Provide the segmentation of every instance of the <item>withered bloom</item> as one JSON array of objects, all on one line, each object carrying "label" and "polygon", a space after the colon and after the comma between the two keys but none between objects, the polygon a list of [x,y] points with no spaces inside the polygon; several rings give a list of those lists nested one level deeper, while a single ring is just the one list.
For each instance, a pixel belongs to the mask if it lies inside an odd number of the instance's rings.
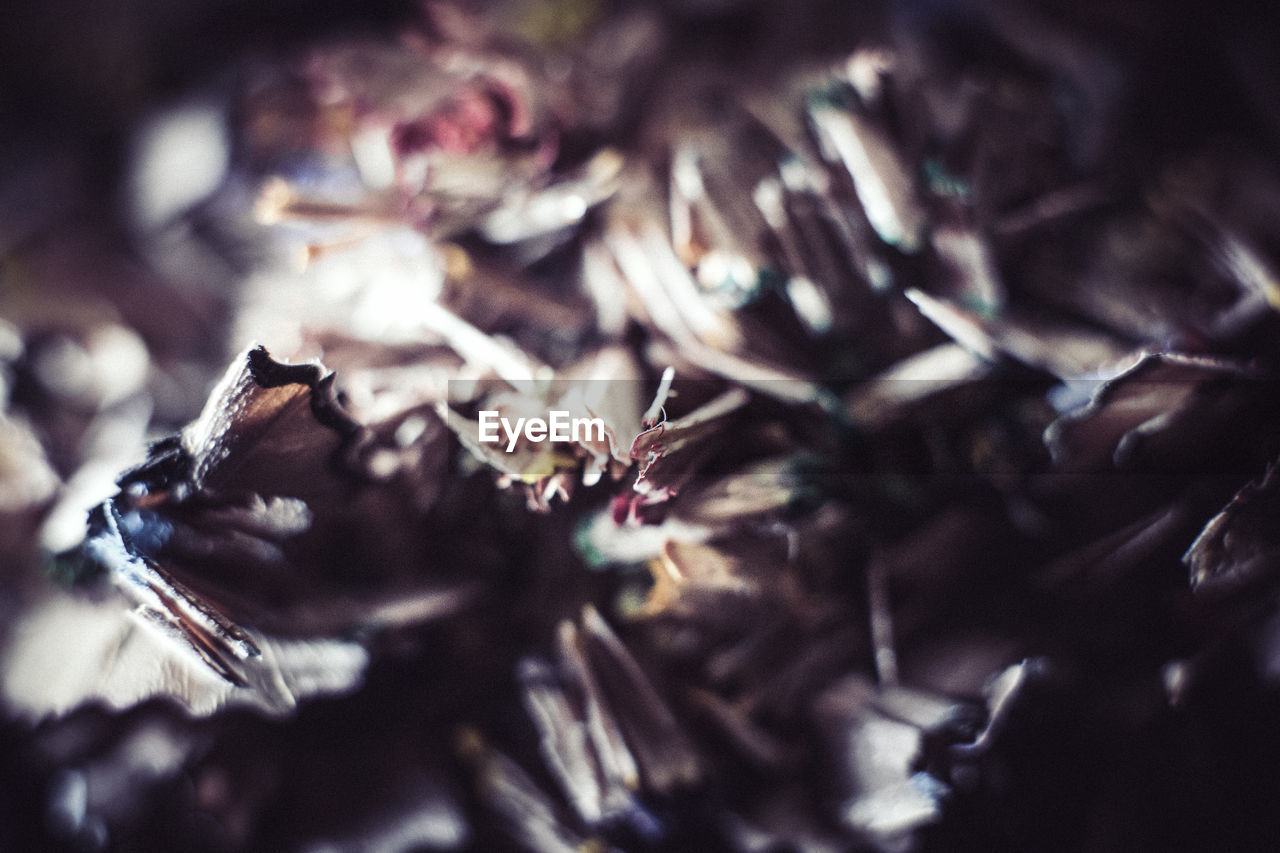
[{"label": "withered bloom", "polygon": [[[1244,10],[1193,31],[1189,5],[1059,8],[1009,1],[844,8],[830,2],[431,2],[364,30],[344,29],[271,54],[252,38],[210,87],[130,112],[126,97],[103,112],[124,124],[111,203],[85,213],[53,153],[31,160],[36,184],[0,172],[0,701],[0,847],[12,849],[730,851],[1272,849],[1280,831],[1270,793],[1280,784],[1280,527],[1280,458],[1277,91],[1267,40]],[[125,78],[156,83],[161,71],[137,65]]]}]

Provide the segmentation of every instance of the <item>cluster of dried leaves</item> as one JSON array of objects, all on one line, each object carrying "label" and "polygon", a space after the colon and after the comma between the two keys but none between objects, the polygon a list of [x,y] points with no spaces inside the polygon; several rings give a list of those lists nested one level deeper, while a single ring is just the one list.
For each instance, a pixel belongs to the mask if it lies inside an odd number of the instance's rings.
[{"label": "cluster of dried leaves", "polygon": [[[1012,3],[913,4],[881,17],[824,4],[505,2],[477,6],[434,3],[396,38],[348,37],[241,63],[220,100],[182,102],[143,124],[125,182],[129,252],[36,206],[4,233],[0,503],[3,731],[0,845],[74,849],[979,850],[1263,847],[1274,836],[1280,634],[1277,334],[1280,165],[1269,156],[1278,87],[1245,14],[1203,33],[1199,86],[1221,96],[1211,116],[1178,113],[1161,72],[1181,11],[1157,25],[1153,7],[1043,11]],[[476,441],[476,413],[539,414],[552,408],[605,421],[605,437],[504,448]],[[250,341],[202,405],[213,372]],[[197,173],[173,146],[212,158]]]}]

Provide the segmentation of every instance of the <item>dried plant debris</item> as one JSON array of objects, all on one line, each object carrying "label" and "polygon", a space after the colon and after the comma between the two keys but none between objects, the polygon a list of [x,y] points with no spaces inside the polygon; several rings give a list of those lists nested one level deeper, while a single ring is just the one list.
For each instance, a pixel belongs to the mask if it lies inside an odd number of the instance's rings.
[{"label": "dried plant debris", "polygon": [[1191,582],[1196,589],[1245,588],[1270,574],[1274,569],[1276,553],[1267,532],[1270,526],[1277,482],[1274,466],[1269,466],[1260,481],[1249,482],[1204,528],[1183,557],[1191,573]]},{"label": "dried plant debris", "polygon": [[[67,42],[128,45],[92,92],[122,87],[98,108],[66,96],[86,75],[43,68],[32,127],[0,104],[0,775],[0,850],[992,851],[1276,848],[1280,694],[1280,395],[1278,94],[1265,25],[1249,10],[1167,5],[897,4],[432,0],[329,15],[281,40],[282,6],[235,27],[201,3],[172,44],[209,43],[180,62],[143,49],[159,27],[124,16],[105,42],[95,16],[66,16]],[[79,109],[93,145],[62,130]]]},{"label": "dried plant debris", "polygon": [[[79,552],[56,558],[72,588],[49,597],[12,628],[8,681],[11,702],[33,714],[66,710],[92,697],[125,707],[153,695],[173,695],[197,713],[208,714],[226,702],[248,702],[276,712],[292,709],[301,695],[344,691],[356,684],[368,659],[363,647],[343,637],[353,629],[410,624],[453,612],[465,602],[481,572],[466,580],[417,583],[406,570],[427,547],[412,534],[409,518],[387,518],[395,482],[374,484],[360,471],[358,442],[376,431],[353,422],[338,406],[329,376],[316,365],[284,366],[256,348],[231,367],[201,416],[177,437],[153,445],[149,460],[120,478],[121,492],[91,512],[89,532]],[[54,649],[83,663],[61,662],[57,682],[40,679]],[[102,626],[68,650],[64,636],[78,621]],[[378,537],[366,547],[348,547],[356,535]],[[369,525],[347,526],[360,511],[369,513]]]}]

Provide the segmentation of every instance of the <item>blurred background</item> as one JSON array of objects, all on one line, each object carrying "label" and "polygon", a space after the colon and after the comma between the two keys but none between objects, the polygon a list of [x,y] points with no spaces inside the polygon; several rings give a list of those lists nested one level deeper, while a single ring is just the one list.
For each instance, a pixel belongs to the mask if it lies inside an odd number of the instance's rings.
[{"label": "blurred background", "polygon": [[[0,847],[16,850],[995,850],[1274,849],[1280,637],[1272,464],[1280,447],[1273,383],[1280,360],[1280,53],[1268,4],[1172,2],[569,0],[286,2],[70,1],[8,9],[0,37],[0,661],[6,716],[0,731]],[[578,446],[511,464],[468,444],[448,414],[527,405],[552,379],[612,383],[611,447]],[[129,597],[125,580],[155,569],[162,600],[196,602],[171,619]],[[268,653],[247,676],[199,643],[238,643],[241,628]],[[320,378],[238,355],[257,344],[280,363],[324,362],[338,403]],[[166,626],[145,647],[127,613]],[[293,441],[255,432],[257,407]],[[204,603],[227,619],[192,628]],[[225,458],[262,476],[218,472]]]}]

